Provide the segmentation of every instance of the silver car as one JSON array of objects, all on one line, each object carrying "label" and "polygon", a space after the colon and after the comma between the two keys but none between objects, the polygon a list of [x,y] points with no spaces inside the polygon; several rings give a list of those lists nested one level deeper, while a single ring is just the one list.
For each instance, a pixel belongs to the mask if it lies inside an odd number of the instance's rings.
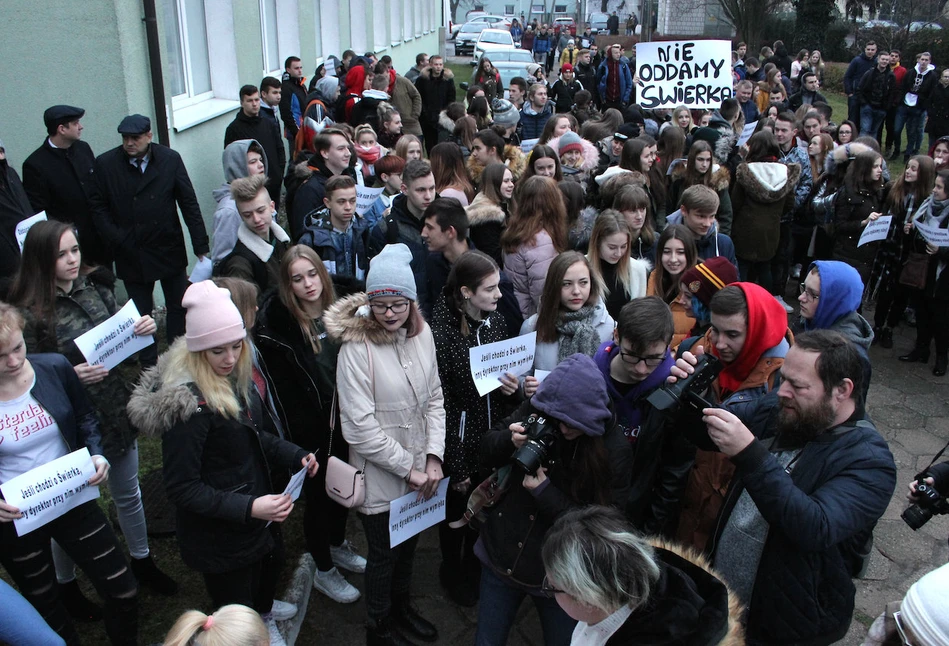
[{"label": "silver car", "polygon": [[[510,84],[511,79],[518,77],[529,78],[528,65],[534,63],[533,55],[530,51],[521,49],[506,50],[489,52],[487,56],[491,62],[493,67],[499,72],[501,79],[501,87],[507,88]],[[471,82],[474,83],[474,73]]]}]

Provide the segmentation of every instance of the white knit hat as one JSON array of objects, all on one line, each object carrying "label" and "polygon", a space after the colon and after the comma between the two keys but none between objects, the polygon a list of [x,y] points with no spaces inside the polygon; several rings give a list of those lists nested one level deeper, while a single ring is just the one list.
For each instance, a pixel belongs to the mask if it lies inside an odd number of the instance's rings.
[{"label": "white knit hat", "polygon": [[949,643],[949,563],[928,573],[910,587],[902,602],[900,609],[901,619],[907,627],[920,641],[920,646],[934,646]]}]

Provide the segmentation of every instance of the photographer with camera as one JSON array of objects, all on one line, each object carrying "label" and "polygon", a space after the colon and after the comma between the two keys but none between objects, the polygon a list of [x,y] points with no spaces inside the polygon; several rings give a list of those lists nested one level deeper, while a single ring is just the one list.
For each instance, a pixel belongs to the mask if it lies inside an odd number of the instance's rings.
[{"label": "photographer with camera", "polygon": [[567,646],[576,623],[544,591],[545,573],[540,551],[547,531],[562,512],[589,504],[612,504],[622,509],[628,493],[631,465],[630,447],[613,419],[604,382],[592,358],[578,353],[563,360],[540,385],[531,400],[485,434],[481,446],[482,467],[498,469],[500,485],[506,489],[493,507],[483,509],[487,514],[474,550],[483,565],[476,646],[504,646],[523,599],[530,595],[539,613],[546,646]]},{"label": "photographer with camera", "polygon": [[[854,607],[855,588],[852,581],[862,567],[873,528],[888,506],[896,484],[896,466],[886,443],[863,412],[863,368],[858,348],[840,333],[822,330],[802,334],[788,351],[781,368],[782,380],[776,397],[767,396],[756,424],[748,426],[727,409],[712,407],[703,409],[704,437],[696,436],[697,444],[716,447],[736,469],[707,549],[717,571],[748,607],[745,619],[748,644],[831,644],[847,634]],[[691,352],[678,361],[672,372],[677,379],[687,379],[701,363]]]},{"label": "photographer with camera", "polygon": [[916,477],[909,487],[907,498],[913,504],[902,513],[902,517],[909,527],[915,531],[922,527],[934,516],[949,513],[949,501],[946,496],[949,492],[949,462],[934,464],[949,446],[948,444],[935,457],[930,465],[920,473]]}]

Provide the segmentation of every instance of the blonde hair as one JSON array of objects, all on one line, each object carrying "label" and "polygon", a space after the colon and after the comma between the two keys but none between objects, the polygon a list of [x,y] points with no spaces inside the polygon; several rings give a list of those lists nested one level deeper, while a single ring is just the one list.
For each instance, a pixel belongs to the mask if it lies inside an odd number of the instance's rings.
[{"label": "blonde hair", "polygon": [[244,338],[240,356],[234,370],[229,377],[222,377],[216,374],[205,357],[205,351],[192,352],[187,349],[185,337],[179,337],[166,352],[169,356],[168,367],[163,377],[163,383],[168,384],[194,383],[208,405],[223,416],[237,419],[247,399],[251,382],[253,369],[250,344]]},{"label": "blonde hair", "polygon": [[0,302],[0,344],[8,343],[13,335],[23,330],[25,323],[24,317],[17,308],[4,302]]},{"label": "blonde hair", "polygon": [[258,614],[252,609],[242,605],[232,604],[223,606],[210,616],[198,610],[190,610],[181,614],[164,639],[163,646],[269,646],[270,642],[267,628]]},{"label": "blonde hair", "polygon": [[[601,259],[599,245],[604,239],[618,233],[626,235],[628,247],[632,245],[632,237],[629,226],[624,216],[618,210],[608,209],[600,213],[595,220],[589,243],[588,254],[593,278],[600,284],[604,298],[610,293],[609,286],[605,284],[600,267]],[[622,255],[616,265],[616,276],[623,287],[628,301],[634,297],[630,291],[629,270],[630,256],[628,248],[626,253]]]},{"label": "blonde hair", "polygon": [[266,185],[268,178],[266,174],[258,175],[235,179],[231,182],[230,189],[231,196],[235,203],[246,203],[255,200],[261,192],[267,190]]}]

